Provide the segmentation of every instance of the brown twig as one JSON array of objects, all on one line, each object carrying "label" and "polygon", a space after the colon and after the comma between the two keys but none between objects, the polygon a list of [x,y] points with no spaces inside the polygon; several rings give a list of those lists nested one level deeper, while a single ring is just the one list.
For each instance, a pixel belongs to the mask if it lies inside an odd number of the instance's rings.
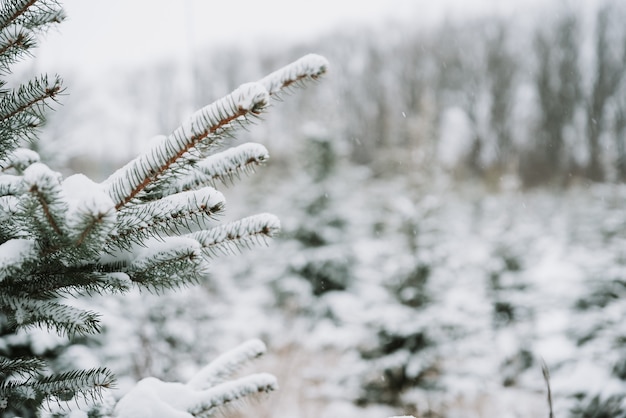
[{"label": "brown twig", "polygon": [[545,361],[542,358],[542,366],[541,364],[543,376],[546,383],[547,389],[547,398],[549,409],[549,418],[554,418],[553,409],[551,389],[550,382],[550,376],[548,367]]}]

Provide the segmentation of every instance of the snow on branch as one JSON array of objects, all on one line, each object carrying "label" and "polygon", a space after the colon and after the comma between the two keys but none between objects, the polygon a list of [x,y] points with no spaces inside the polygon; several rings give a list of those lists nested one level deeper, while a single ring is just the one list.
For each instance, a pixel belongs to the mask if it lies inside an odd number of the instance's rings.
[{"label": "snow on branch", "polygon": [[146,192],[158,185],[158,181],[169,175],[175,175],[178,170],[182,170],[184,165],[198,148],[210,148],[231,131],[240,123],[244,122],[250,116],[257,115],[268,105],[268,93],[262,85],[257,83],[249,83],[241,86],[230,94],[208,106],[199,110],[185,123],[145,153],[136,158],[122,168],[118,170],[103,183],[119,209],[140,196],[142,192]]},{"label": "snow on branch", "polygon": [[6,171],[10,169],[13,169],[19,173],[22,173],[26,168],[35,163],[40,161],[40,157],[38,153],[32,150],[24,148],[17,148],[11,152],[6,155],[3,159],[0,159],[0,171]]},{"label": "snow on branch", "polygon": [[94,401],[100,398],[103,389],[113,388],[115,381],[113,375],[108,369],[102,368],[89,369],[91,370],[72,371],[52,375],[32,377],[26,380],[17,380],[8,382],[0,387],[0,399],[4,396],[7,401],[14,405],[18,405],[27,401],[39,398],[52,402],[86,399]]},{"label": "snow on branch", "polygon": [[41,369],[45,367],[45,363],[43,360],[35,358],[27,358],[11,359],[0,357],[0,375],[4,378],[14,375],[18,375],[23,377],[31,375],[31,373]]},{"label": "snow on branch", "polygon": [[98,314],[91,312],[85,311],[72,307],[47,300],[38,300],[30,298],[0,294],[0,308],[7,314],[9,322],[19,328],[33,326],[43,326],[51,329],[55,329],[58,334],[66,334],[70,336],[94,333],[99,330]]},{"label": "snow on branch", "polygon": [[36,248],[36,245],[34,241],[26,239],[12,239],[6,242],[5,242],[0,245],[0,283],[6,278],[16,274],[22,270],[24,266],[33,263],[37,260],[39,253]]},{"label": "snow on branch", "polygon": [[77,396],[89,397],[93,399],[97,399],[103,389],[108,389],[114,387],[115,381],[112,372],[105,368],[95,368],[93,369],[67,372],[45,377],[39,380],[36,384],[37,389],[44,393],[63,401],[68,401],[73,399]]},{"label": "snow on branch", "polygon": [[142,380],[127,394],[119,401],[115,409],[114,416],[118,418],[145,418],[157,416],[171,418],[209,417],[228,404],[250,395],[270,392],[279,388],[276,379],[273,375],[265,373],[252,374],[235,380],[223,382],[222,378],[234,370],[237,366],[261,355],[265,350],[264,344],[257,340],[252,340],[221,356],[202,370],[188,384],[164,382],[155,378],[147,378]]},{"label": "snow on branch", "polygon": [[115,225],[117,213],[109,196],[101,189],[99,185],[80,173],[69,177],[62,182],[63,197],[68,206],[66,213],[66,224],[70,241],[75,247],[85,249],[85,253],[78,254],[82,259],[83,263],[90,259],[97,259],[100,251],[107,240],[109,234]]},{"label": "snow on branch", "polygon": [[181,190],[185,190],[194,189],[202,185],[209,184],[214,185],[217,180],[226,183],[231,181],[242,173],[246,174],[252,172],[256,166],[264,163],[270,158],[267,150],[263,145],[254,143],[246,143],[206,157],[196,164],[192,173],[181,181],[177,187]]},{"label": "snow on branch", "polygon": [[221,213],[224,209],[225,199],[222,193],[210,187],[206,187],[199,190],[182,192],[165,197],[156,201],[138,205],[133,205],[123,209],[119,213],[117,230],[109,238],[107,251],[118,249],[129,249],[134,244],[142,245],[145,240],[152,237],[166,236],[173,233],[190,232],[189,228],[195,224],[201,224]]},{"label": "snow on branch", "polygon": [[248,341],[233,349],[223,354],[199,371],[187,384],[192,388],[198,390],[203,390],[223,382],[246,364],[262,355],[266,352],[266,347],[264,343],[256,338]]},{"label": "snow on branch", "polygon": [[266,88],[271,96],[286,88],[295,85],[311,80],[316,80],[326,73],[329,64],[325,57],[315,54],[308,54],[294,62],[268,75],[258,82]]},{"label": "snow on branch", "polygon": [[62,227],[66,206],[60,197],[62,192],[60,181],[61,177],[59,173],[54,172],[45,165],[41,163],[36,163],[25,169],[23,180],[27,193],[22,196],[20,203],[24,210],[24,216],[20,219],[24,224],[24,230],[29,232],[38,231],[38,237],[44,237],[48,239],[55,235],[59,236],[63,234]]},{"label": "snow on branch", "polygon": [[254,244],[265,243],[267,238],[274,236],[280,229],[280,222],[276,216],[265,213],[251,216],[210,229],[193,233],[186,236],[197,240],[202,246],[204,251],[210,255],[214,255],[218,253],[226,254],[230,254],[243,247],[248,247]]},{"label": "snow on branch", "polygon": [[210,389],[196,393],[196,401],[194,405],[188,406],[188,410],[194,417],[201,416],[209,416],[215,413],[218,409],[223,407],[234,401],[238,400],[247,396],[270,392],[278,389],[278,384],[276,379],[273,375],[266,373],[259,373],[250,375],[231,381],[220,384]]},{"label": "snow on branch", "polygon": [[0,196],[15,196],[20,195],[23,191],[22,177],[5,174],[0,177]]},{"label": "snow on branch", "polygon": [[186,285],[191,281],[198,281],[200,275],[207,271],[207,266],[202,256],[200,244],[196,240],[186,237],[166,237],[161,241],[154,239],[146,243],[144,248],[138,251],[126,272],[133,282],[152,291],[163,289],[180,287]]}]

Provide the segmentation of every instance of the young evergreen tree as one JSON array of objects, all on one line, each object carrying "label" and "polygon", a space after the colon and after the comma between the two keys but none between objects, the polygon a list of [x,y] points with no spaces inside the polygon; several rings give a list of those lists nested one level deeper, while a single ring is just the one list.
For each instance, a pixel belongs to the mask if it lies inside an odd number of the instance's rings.
[{"label": "young evergreen tree", "polygon": [[[5,80],[0,80],[0,277],[0,335],[14,335],[32,328],[46,328],[69,338],[99,332],[99,314],[70,306],[64,297],[77,294],[123,292],[135,286],[152,291],[182,287],[205,278],[211,257],[263,242],[279,230],[279,220],[271,214],[255,215],[229,223],[217,224],[217,218],[224,210],[224,196],[211,186],[221,180],[229,180],[267,160],[268,154],[263,146],[249,143],[219,152],[220,147],[238,128],[246,126],[268,108],[270,100],[286,89],[318,78],[326,71],[327,61],[318,55],[308,55],[256,82],[242,85],[231,93],[194,113],[185,123],[101,183],[96,183],[80,173],[64,178],[41,162],[38,154],[25,146],[35,139],[48,107],[64,92],[60,78],[42,76],[14,88]],[[43,359],[8,350],[0,358],[0,413],[30,415],[44,403],[97,397],[102,390],[114,385],[114,377],[107,368],[51,373]],[[262,353],[264,348],[260,342],[252,342],[210,365],[183,388],[194,396],[171,396],[183,386],[165,386],[173,416],[209,416],[216,407],[250,393],[271,390],[275,385],[273,378],[263,375],[224,383],[224,379],[239,364]],[[8,0],[2,2],[0,13],[0,75],[7,76],[14,64],[31,53],[40,33],[64,19],[63,10],[55,0]],[[159,384],[147,382],[133,395],[149,393],[159,398]],[[119,404],[117,415],[137,416]]]}]

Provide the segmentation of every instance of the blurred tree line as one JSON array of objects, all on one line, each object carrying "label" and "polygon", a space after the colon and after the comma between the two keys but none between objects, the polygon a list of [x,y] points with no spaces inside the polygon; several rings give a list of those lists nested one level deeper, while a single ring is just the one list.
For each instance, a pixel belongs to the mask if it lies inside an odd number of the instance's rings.
[{"label": "blurred tree line", "polygon": [[[251,49],[226,47],[195,55],[189,63],[170,62],[152,65],[121,79],[110,89],[117,101],[113,110],[99,112],[102,136],[117,138],[122,131],[133,137],[127,153],[135,154],[141,139],[171,130],[185,114],[236,87],[243,80],[251,79],[275,68],[278,63],[312,50],[326,55],[333,66],[325,87],[294,98],[295,105],[285,109],[286,116],[258,127],[251,134],[274,148],[273,157],[289,165],[287,156],[294,152],[294,136],[302,136],[302,115],[326,127],[354,163],[368,165],[377,176],[413,172],[426,179],[445,172],[458,179],[475,178],[497,188],[508,178],[530,187],[545,184],[565,186],[574,181],[626,181],[626,45],[626,4],[617,0],[607,0],[593,9],[561,4],[536,14],[508,17],[494,15],[463,21],[447,21],[433,27],[417,28],[399,24],[356,32],[343,29],[302,46],[272,45]],[[147,132],[143,126],[160,128],[160,132]],[[111,124],[106,114],[119,114]],[[51,126],[50,133],[65,131]],[[118,116],[133,113],[133,119]],[[117,131],[107,135],[114,124]],[[71,113],[71,103],[63,113]],[[85,108],[84,101],[74,107]],[[120,103],[120,94],[127,98]]]}]

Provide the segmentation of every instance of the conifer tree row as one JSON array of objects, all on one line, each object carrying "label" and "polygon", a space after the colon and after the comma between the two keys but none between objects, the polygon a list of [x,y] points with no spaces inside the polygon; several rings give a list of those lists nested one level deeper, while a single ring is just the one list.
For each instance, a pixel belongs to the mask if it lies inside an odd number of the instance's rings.
[{"label": "conifer tree row", "polygon": [[[69,338],[99,332],[99,314],[65,304],[64,297],[78,294],[124,292],[134,287],[155,291],[184,286],[203,279],[212,257],[265,241],[279,230],[279,220],[271,214],[259,214],[221,225],[217,218],[225,209],[224,196],[214,188],[218,182],[230,181],[239,173],[248,173],[268,159],[267,149],[257,144],[247,144],[220,151],[231,135],[267,110],[271,100],[287,89],[318,79],[327,69],[326,59],[316,55],[308,55],[254,83],[244,84],[228,95],[199,110],[177,129],[99,184],[79,173],[65,178],[40,161],[39,155],[28,148],[45,120],[45,112],[65,90],[59,77],[40,76],[22,85],[12,86],[6,79],[15,63],[30,55],[41,33],[65,19],[62,7],[55,0],[11,0],[2,2],[0,15],[0,146],[0,335],[12,335],[34,327],[41,327]],[[106,367],[52,374],[42,359],[3,352],[0,358],[0,411],[34,411],[44,403],[98,397],[101,391],[114,386],[114,377]],[[240,393],[229,388],[231,399],[255,390],[269,390],[274,386],[264,376],[256,385],[243,381]],[[205,414],[213,403],[205,398],[187,411],[192,416]],[[253,343],[253,352],[262,353],[262,349]],[[194,387],[207,385],[195,382]]]}]

